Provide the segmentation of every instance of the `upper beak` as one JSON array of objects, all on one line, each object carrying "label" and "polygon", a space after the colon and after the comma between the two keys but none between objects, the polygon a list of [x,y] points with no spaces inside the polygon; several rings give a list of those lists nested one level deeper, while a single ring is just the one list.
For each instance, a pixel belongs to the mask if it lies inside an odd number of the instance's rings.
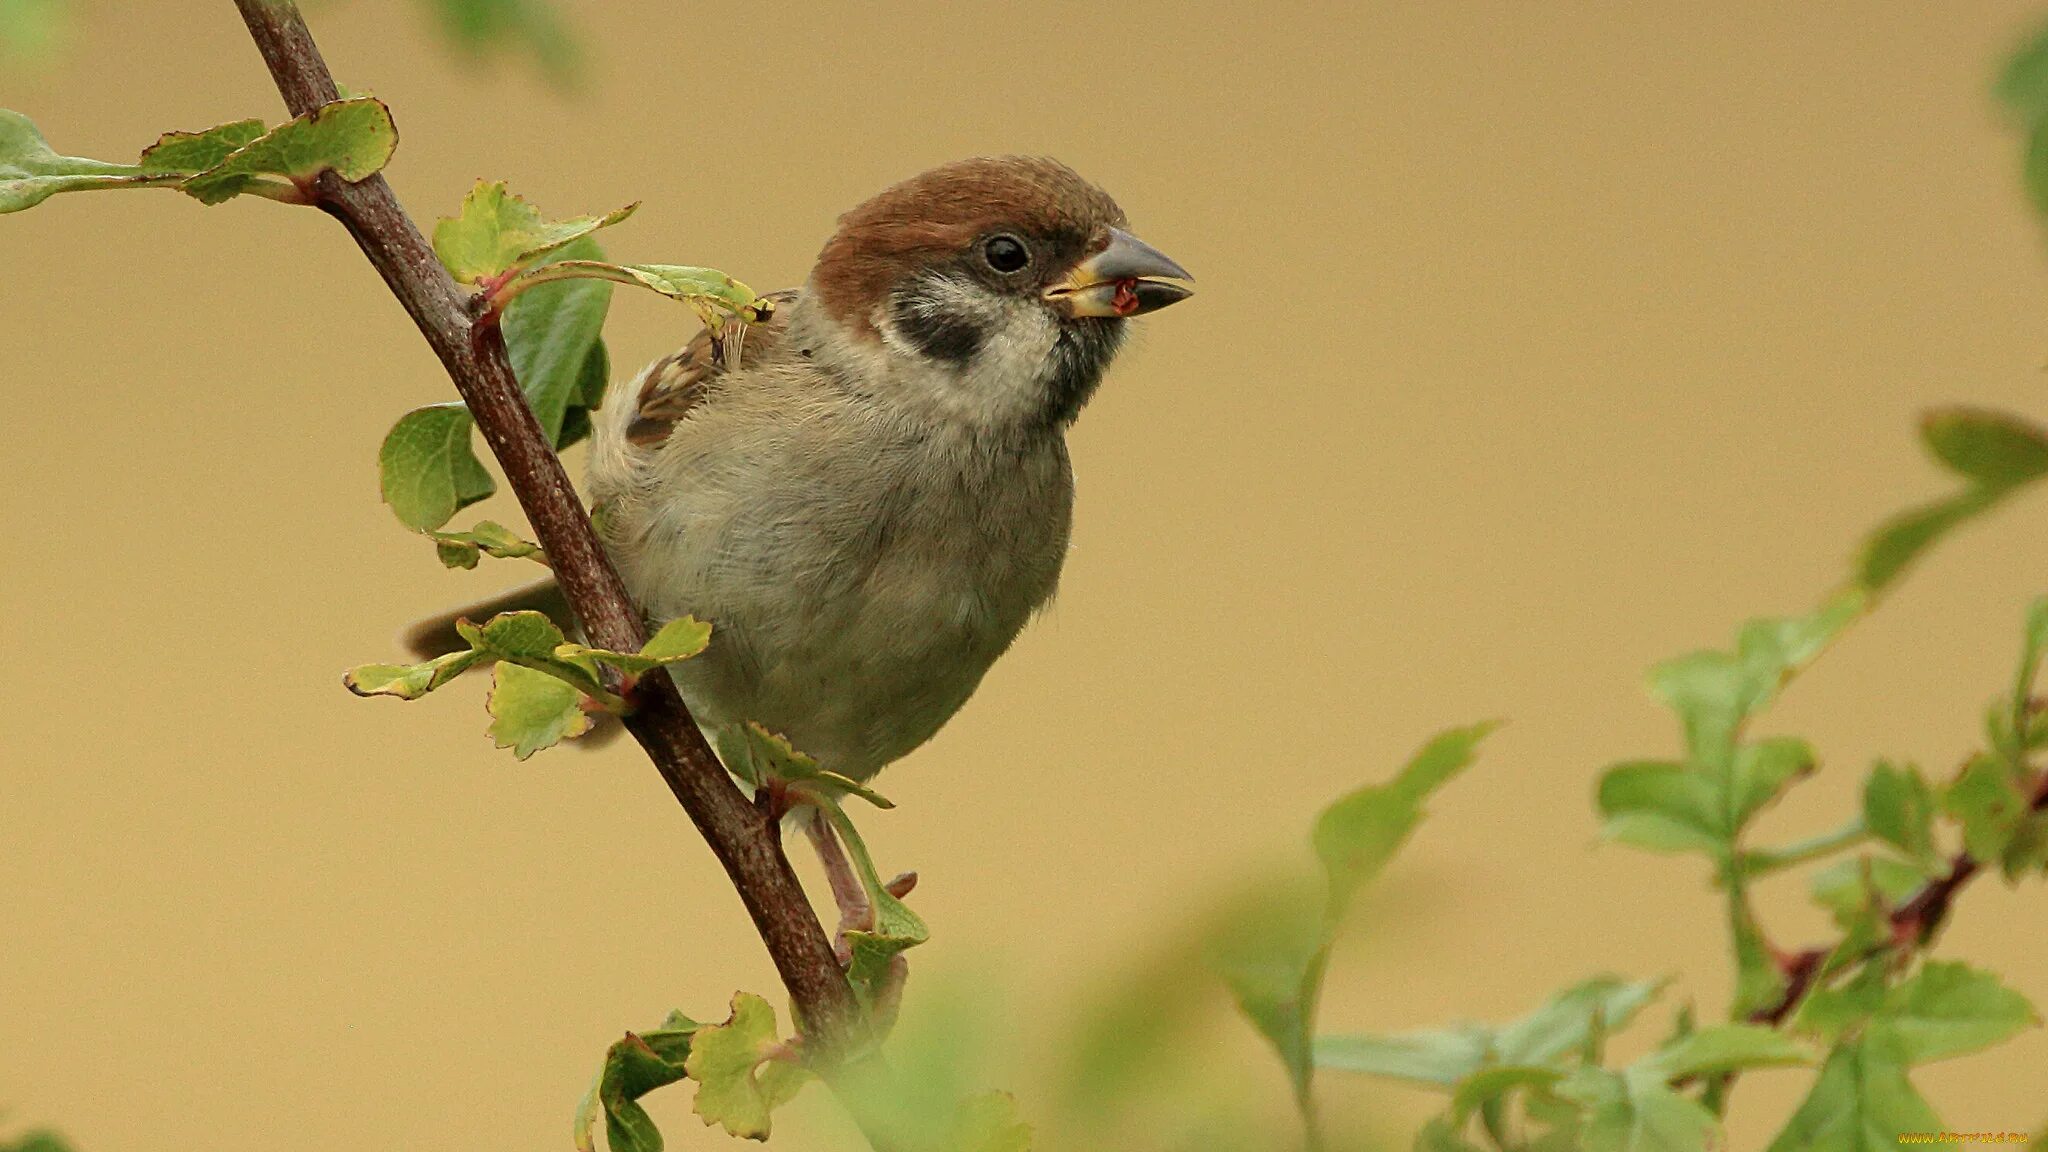
[{"label": "upper beak", "polygon": [[1192,288],[1168,280],[1191,281],[1193,276],[1166,255],[1121,229],[1111,228],[1109,246],[1077,265],[1064,280],[1044,290],[1044,298],[1071,316],[1128,317],[1160,309],[1192,295]]}]

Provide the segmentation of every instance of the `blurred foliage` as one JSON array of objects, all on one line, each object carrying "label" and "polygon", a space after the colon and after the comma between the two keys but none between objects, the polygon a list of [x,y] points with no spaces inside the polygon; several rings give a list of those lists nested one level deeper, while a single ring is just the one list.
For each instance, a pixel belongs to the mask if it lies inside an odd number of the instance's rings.
[{"label": "blurred foliage", "polygon": [[[524,58],[551,85],[568,90],[579,85],[587,73],[585,46],[553,0],[415,0],[437,37],[455,54],[475,64],[510,56]],[[0,68],[31,68],[49,64],[68,48],[75,38],[73,0],[0,0]]]},{"label": "blurred foliage", "polygon": [[[1700,1152],[1721,1148],[1732,1084],[1749,1069],[1802,1068],[1808,1087],[1770,1152],[1871,1152],[1943,1125],[1911,1080],[1917,1067],[1982,1051],[2041,1023],[2034,1007],[1993,973],[1932,953],[1958,893],[1975,878],[2034,881],[2048,871],[2048,708],[2035,690],[2048,649],[2048,596],[2023,613],[2016,666],[1951,775],[1881,759],[1864,775],[1855,811],[1832,830],[1794,844],[1752,844],[1753,819],[1822,768],[1821,752],[1797,736],[1756,731],[1785,687],[1881,601],[1931,546],[2048,477],[2048,432],[2018,415],[1952,407],[1923,420],[1921,442],[1957,485],[1947,496],[1895,516],[1870,535],[1849,578],[1808,612],[1748,622],[1727,648],[1685,654],[1652,668],[1648,688],[1677,721],[1673,750],[1607,766],[1592,796],[1606,841],[1702,861],[1719,892],[1734,977],[1722,1019],[1701,1021],[1690,997],[1646,1054],[1625,1064],[1609,1059],[1610,1038],[1641,1023],[1670,981],[1598,974],[1544,998],[1518,1019],[1381,1034],[1321,1032],[1317,1015],[1330,962],[1353,905],[1422,823],[1427,800],[1472,764],[1489,723],[1442,732],[1382,783],[1364,784],[1323,809],[1306,836],[1318,867],[1259,877],[1225,900],[1199,900],[1188,925],[1159,942],[1068,1034],[1049,1115],[1071,1145],[1129,1152],[1359,1146],[1365,1134],[1328,1132],[1315,1104],[1317,1073],[1384,1078],[1443,1097],[1443,1109],[1413,1139],[1418,1152]],[[812,821],[821,844],[845,845],[847,878],[871,913],[841,936],[850,980],[886,1057],[830,1070],[833,1090],[873,1143],[902,1152],[1026,1152],[1033,1133],[1016,1101],[978,1079],[988,1038],[963,1025],[890,1033],[904,987],[905,951],[929,938],[901,880],[884,883],[843,803],[849,795],[888,808],[873,790],[834,774],[775,734],[753,727],[722,753],[764,805]],[[602,335],[613,282],[647,287],[692,305],[713,332],[773,309],[743,284],[709,268],[607,262],[594,237],[634,209],[549,221],[500,182],[481,182],[433,234],[436,255],[471,296],[480,333],[500,332],[523,393],[556,448],[586,436],[610,372]],[[251,119],[162,136],[130,165],[59,155],[23,116],[0,110],[0,212],[26,209],[61,191],[173,186],[210,205],[242,194],[301,204],[315,178],[363,179],[389,162],[396,140],[383,104],[357,96],[270,129]],[[703,652],[711,627],[685,617],[632,653],[581,646],[541,612],[511,612],[458,627],[467,648],[422,664],[359,666],[345,680],[355,693],[418,699],[489,663],[491,735],[522,760],[630,707],[632,680]],[[575,1146],[594,1152],[600,1126],[612,1152],[659,1152],[663,1138],[639,1100],[655,1088],[691,1080],[698,1116],[736,1136],[768,1139],[775,1111],[813,1078],[799,1027],[783,1028],[767,999],[740,991],[720,1023],[675,1014],[610,1046],[575,1117]],[[461,404],[436,403],[401,416],[378,454],[384,500],[452,568],[476,568],[484,556],[547,562],[538,547],[494,521],[450,532],[449,519],[497,487],[472,445],[472,420]],[[581,52],[544,0],[427,0],[431,20],[466,54],[524,52],[556,80],[573,78]],[[2048,31],[2013,56],[1996,88],[2026,138],[2025,187],[2048,214]],[[1275,1057],[1300,1125],[1299,1137],[1278,1136],[1242,1073],[1200,1058],[1227,1003]],[[1756,880],[1799,869],[1837,937],[1802,949],[1774,941],[1749,898]],[[0,53],[42,52],[59,38],[65,14],[56,0],[0,0]],[[0,1152],[66,1152],[56,1136],[35,1132]]]}]

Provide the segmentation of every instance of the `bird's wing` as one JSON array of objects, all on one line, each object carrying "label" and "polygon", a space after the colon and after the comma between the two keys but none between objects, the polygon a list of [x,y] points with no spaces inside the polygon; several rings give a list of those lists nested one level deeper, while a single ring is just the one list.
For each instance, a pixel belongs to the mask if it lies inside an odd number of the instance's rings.
[{"label": "bird's wing", "polygon": [[775,349],[787,327],[789,314],[799,292],[787,289],[764,296],[776,306],[768,316],[752,323],[730,318],[715,332],[707,327],[681,350],[651,366],[645,373],[625,438],[638,447],[658,447],[665,442],[678,421],[703,399],[713,381],[745,362],[756,362]]}]

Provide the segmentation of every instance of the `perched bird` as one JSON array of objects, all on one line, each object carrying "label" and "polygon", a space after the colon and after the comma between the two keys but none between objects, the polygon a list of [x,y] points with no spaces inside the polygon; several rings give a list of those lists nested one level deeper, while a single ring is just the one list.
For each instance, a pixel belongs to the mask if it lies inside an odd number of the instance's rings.
[{"label": "perched bird", "polygon": [[[714,625],[709,650],[671,670],[695,717],[723,750],[743,722],[756,721],[839,774],[864,780],[929,739],[969,698],[990,666],[1053,594],[1068,547],[1074,486],[1064,437],[1124,340],[1126,319],[1187,298],[1189,273],[1124,230],[1125,215],[1108,194],[1052,159],[1003,156],[950,163],[891,187],[843,216],[802,288],[772,295],[774,311],[757,323],[728,322],[647,368],[596,415],[587,483],[602,537],[632,596],[655,626],[688,613]],[[438,646],[432,626],[417,635],[426,650]]]}]

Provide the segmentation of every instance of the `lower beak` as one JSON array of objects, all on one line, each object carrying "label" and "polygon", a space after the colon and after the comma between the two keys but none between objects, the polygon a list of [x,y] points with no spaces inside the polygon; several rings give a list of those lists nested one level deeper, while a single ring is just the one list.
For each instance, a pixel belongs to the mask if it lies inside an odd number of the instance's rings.
[{"label": "lower beak", "polygon": [[1157,310],[1192,296],[1192,288],[1171,281],[1192,281],[1192,276],[1169,257],[1120,229],[1111,228],[1109,246],[1077,265],[1065,279],[1046,289],[1042,296],[1050,303],[1072,317],[1127,317]]}]

